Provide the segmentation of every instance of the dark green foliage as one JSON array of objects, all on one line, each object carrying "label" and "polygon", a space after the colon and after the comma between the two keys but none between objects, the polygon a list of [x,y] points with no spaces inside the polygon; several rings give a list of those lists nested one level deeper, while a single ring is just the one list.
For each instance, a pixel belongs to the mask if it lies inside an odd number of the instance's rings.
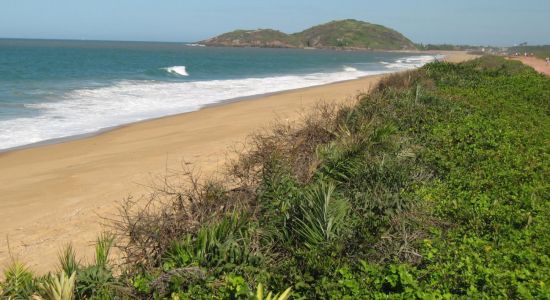
[{"label": "dark green foliage", "polygon": [[116,294],[116,290],[120,285],[114,276],[111,269],[98,265],[91,265],[80,269],[77,273],[77,278],[76,289],[77,299],[92,299],[103,300],[112,299]]},{"label": "dark green foliage", "polygon": [[253,234],[253,229],[250,225],[246,216],[237,214],[224,218],[217,222],[203,227],[195,234],[190,234],[181,240],[176,242],[167,252],[163,264],[164,269],[168,270],[178,267],[187,267],[193,265],[197,265],[207,267],[218,267],[226,265],[239,265],[245,263],[249,263],[253,265],[259,263],[260,258],[253,253],[251,242],[251,238]]}]

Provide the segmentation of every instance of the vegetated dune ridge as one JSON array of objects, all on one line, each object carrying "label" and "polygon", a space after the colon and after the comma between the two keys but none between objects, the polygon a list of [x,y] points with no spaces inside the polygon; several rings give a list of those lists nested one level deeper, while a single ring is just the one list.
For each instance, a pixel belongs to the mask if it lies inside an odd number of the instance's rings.
[{"label": "vegetated dune ridge", "polygon": [[[92,257],[93,247],[89,247],[102,230],[103,217],[115,217],[119,201],[130,195],[139,197],[150,192],[148,185],[171,169],[179,169],[184,160],[191,163],[190,167],[200,168],[205,175],[212,174],[223,166],[228,150],[242,142],[249,134],[269,124],[278,118],[285,120],[296,120],[301,112],[322,101],[335,102],[352,100],[358,92],[366,92],[383,77],[378,75],[350,81],[262,96],[252,99],[210,107],[194,112],[131,124],[90,137],[54,144],[0,153],[0,238],[0,265],[2,269],[11,261],[11,257],[22,260],[38,273],[46,272],[57,266],[56,254],[66,243],[72,243],[79,256],[86,258]],[[463,52],[445,52],[448,61],[455,62],[471,59],[477,57]]]}]

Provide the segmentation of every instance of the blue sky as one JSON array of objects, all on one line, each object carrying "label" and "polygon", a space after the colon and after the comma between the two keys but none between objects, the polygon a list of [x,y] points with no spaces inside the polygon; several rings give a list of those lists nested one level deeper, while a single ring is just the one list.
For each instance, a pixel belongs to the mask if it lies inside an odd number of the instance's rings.
[{"label": "blue sky", "polygon": [[550,44],[550,0],[452,0],[412,0],[408,1],[386,0],[318,0],[314,1],[284,0],[156,0],[0,0],[0,38],[42,38],[165,41],[197,41],[233,29],[276,28],[288,33],[299,31],[313,25],[336,19],[354,18],[384,25],[398,30],[416,42],[432,43],[479,44],[508,45],[523,42],[531,44]]}]

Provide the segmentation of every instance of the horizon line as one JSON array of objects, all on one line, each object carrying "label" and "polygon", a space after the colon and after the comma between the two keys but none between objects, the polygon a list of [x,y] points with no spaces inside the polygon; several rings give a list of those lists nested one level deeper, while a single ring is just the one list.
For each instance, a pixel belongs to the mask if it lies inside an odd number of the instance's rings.
[{"label": "horizon line", "polygon": [[[184,44],[195,44],[199,41],[174,41],[152,40],[127,40],[105,39],[87,39],[83,38],[79,39],[75,38],[40,38],[18,37],[0,37],[0,40],[33,40],[66,41],[101,42],[117,42],[140,43],[161,43]],[[454,43],[446,42],[438,43],[413,42],[414,44],[419,45],[441,45],[464,46],[487,47],[496,47],[500,48],[509,47],[516,47],[520,44],[508,45],[502,45],[480,44]],[[525,46],[545,46],[550,45],[550,44],[528,44]]]}]

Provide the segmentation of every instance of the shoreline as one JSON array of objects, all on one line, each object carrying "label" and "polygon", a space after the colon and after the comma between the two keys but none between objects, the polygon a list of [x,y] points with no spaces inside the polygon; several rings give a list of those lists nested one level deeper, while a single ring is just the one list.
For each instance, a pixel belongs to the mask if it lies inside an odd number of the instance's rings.
[{"label": "shoreline", "polygon": [[375,76],[383,76],[406,71],[405,69],[401,71],[388,71],[383,73],[361,76],[357,78],[343,80],[317,85],[299,88],[284,90],[273,92],[225,99],[217,102],[204,104],[195,110],[155,117],[108,127],[102,128],[98,130],[90,132],[72,135],[40,141],[29,144],[22,145],[3,149],[0,149],[0,157],[4,154],[16,151],[35,148],[50,145],[60,144],[76,140],[90,138],[115,130],[136,124],[163,119],[196,112],[211,107],[222,106],[233,103],[247,101],[252,101],[266,97],[273,96],[290,92],[298,92],[307,89],[333,85],[362,79]]},{"label": "shoreline", "polygon": [[[0,149],[0,157],[5,154],[10,152],[45,146],[48,145],[64,143],[76,140],[89,138],[127,126],[144,122],[195,112],[210,107],[229,104],[235,102],[248,101],[282,93],[293,91],[299,91],[305,89],[331,85],[360,79],[373,76],[385,75],[407,71],[408,69],[402,70],[394,70],[374,71],[379,73],[360,76],[356,78],[340,80],[332,82],[298,88],[288,89],[272,92],[224,99],[217,102],[209,103],[200,106],[198,109],[184,112],[180,112],[156,117],[147,118],[140,120],[101,128],[93,131],[76,134],[43,140],[27,144]],[[422,55],[431,55],[435,56],[440,55],[444,55],[444,61],[450,54],[451,58],[455,51],[430,51],[408,50],[388,50],[382,52],[387,52]],[[313,50],[326,51],[355,51],[357,50],[328,49],[320,48]],[[380,50],[368,50],[365,49],[356,51],[376,52]]]},{"label": "shoreline", "polygon": [[[75,140],[89,138],[95,136],[130,125],[188,113],[190,113],[214,106],[223,105],[235,102],[252,100],[281,93],[329,85],[356,80],[372,76],[384,75],[406,71],[411,69],[395,70],[388,69],[381,71],[365,71],[368,72],[373,72],[374,74],[363,75],[353,79],[345,79],[327,83],[323,83],[299,88],[284,89],[282,90],[245,96],[238,96],[233,98],[223,99],[216,102],[203,104],[194,110],[173,113],[159,116],[147,117],[143,119],[109,126],[97,129],[92,131],[51,138],[30,143],[6,148],[0,148],[0,156],[6,153],[48,145],[63,143]],[[437,56],[443,56],[442,61],[446,57],[462,51],[431,51],[409,50],[376,50],[360,49],[356,50],[336,49],[315,48],[314,50],[325,51],[346,51],[383,52],[400,53],[412,55],[426,55],[433,56],[434,60],[438,60]],[[235,47],[227,47],[230,48],[237,48]]]},{"label": "shoreline", "polygon": [[[242,144],[250,134],[268,126],[276,120],[296,121],[303,112],[321,102],[338,103],[353,101],[359,92],[367,92],[388,74],[382,74],[334,83],[236,99],[211,104],[196,111],[140,121],[119,126],[87,137],[0,153],[0,199],[0,270],[14,258],[18,258],[40,274],[54,268],[57,263],[57,252],[66,244],[71,243],[80,258],[88,259],[93,256],[92,242],[105,227],[106,218],[116,218],[118,203],[130,195],[138,198],[150,192],[148,185],[163,177],[168,171],[179,169],[183,163],[190,162],[192,168],[199,168],[205,176],[215,174],[227,161],[231,148]],[[476,57],[462,52],[456,52],[445,59],[453,63]],[[6,246],[9,239],[10,249]]]}]

